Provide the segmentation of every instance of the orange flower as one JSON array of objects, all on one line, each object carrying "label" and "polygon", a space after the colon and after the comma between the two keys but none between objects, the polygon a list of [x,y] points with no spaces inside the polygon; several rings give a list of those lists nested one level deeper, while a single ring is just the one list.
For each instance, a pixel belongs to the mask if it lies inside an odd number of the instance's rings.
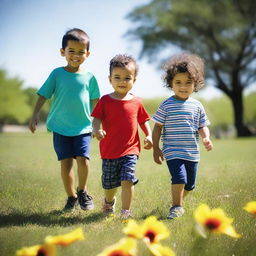
[{"label": "orange flower", "polygon": [[53,236],[48,236],[45,238],[45,242],[48,244],[51,244],[65,246],[70,245],[70,244],[80,240],[84,240],[84,235],[82,229],[83,228],[77,228],[77,229],[69,233],[63,235]]},{"label": "orange flower", "polygon": [[250,203],[249,201],[243,209],[250,213],[251,213],[251,214],[256,216],[256,201],[250,201]]},{"label": "orange flower", "polygon": [[212,211],[206,204],[202,204],[195,210],[194,215],[194,217],[198,224],[202,226],[211,232],[215,233],[224,234],[228,235],[232,237],[237,238],[241,237],[241,235],[237,233],[233,227],[231,225],[232,221],[233,223],[233,218],[228,218],[223,210],[219,208],[212,209]]}]

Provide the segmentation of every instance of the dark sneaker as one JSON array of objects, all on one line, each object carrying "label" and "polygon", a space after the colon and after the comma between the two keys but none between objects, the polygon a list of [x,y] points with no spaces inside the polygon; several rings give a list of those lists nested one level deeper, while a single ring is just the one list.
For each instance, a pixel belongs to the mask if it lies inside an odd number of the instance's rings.
[{"label": "dark sneaker", "polygon": [[62,209],[65,211],[70,211],[74,210],[76,206],[78,203],[78,198],[76,197],[68,197],[65,207]]},{"label": "dark sneaker", "polygon": [[80,208],[83,210],[90,210],[94,208],[94,205],[92,197],[89,195],[88,195],[86,191],[81,190],[77,192],[78,197],[78,201],[80,205]]},{"label": "dark sneaker", "polygon": [[173,206],[170,208],[169,215],[168,214],[167,219],[173,219],[179,217],[181,217],[185,212],[184,208],[181,206]]}]

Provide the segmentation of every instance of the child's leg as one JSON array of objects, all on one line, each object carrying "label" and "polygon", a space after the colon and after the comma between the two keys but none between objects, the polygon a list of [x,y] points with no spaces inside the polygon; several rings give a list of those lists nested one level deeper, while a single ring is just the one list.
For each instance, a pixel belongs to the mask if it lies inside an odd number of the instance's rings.
[{"label": "child's leg", "polygon": [[114,189],[104,189],[105,197],[106,202],[109,203],[113,202],[115,195],[117,191],[117,188],[112,188]]},{"label": "child's leg", "polygon": [[134,186],[132,182],[124,180],[124,181],[121,182],[121,186],[122,190],[121,194],[122,204],[122,209],[125,210],[130,210],[131,207],[131,203],[134,195]]},{"label": "child's leg", "polygon": [[171,188],[172,194],[172,205],[175,206],[182,206],[184,194],[184,186],[186,185],[182,184],[172,184]]},{"label": "child's leg", "polygon": [[74,187],[75,179],[73,169],[73,159],[71,158],[65,158],[67,159],[60,160],[61,166],[61,175],[64,187],[68,197],[76,197],[76,195]]},{"label": "child's leg", "polygon": [[184,188],[183,198],[189,194],[195,187],[197,172],[198,166],[198,162],[195,162],[185,161],[185,164],[187,176],[187,182]]},{"label": "child's leg", "polygon": [[87,191],[87,182],[89,171],[89,159],[88,159],[84,157],[77,157],[76,159],[77,163],[78,179],[78,188],[79,192],[80,190]]}]

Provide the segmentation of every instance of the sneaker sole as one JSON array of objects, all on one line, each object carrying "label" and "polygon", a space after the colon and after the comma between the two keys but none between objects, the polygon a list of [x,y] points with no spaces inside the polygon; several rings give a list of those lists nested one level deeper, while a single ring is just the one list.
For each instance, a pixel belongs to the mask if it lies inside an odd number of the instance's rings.
[{"label": "sneaker sole", "polygon": [[89,206],[85,207],[84,207],[80,205],[80,208],[85,211],[94,209],[94,205]]}]

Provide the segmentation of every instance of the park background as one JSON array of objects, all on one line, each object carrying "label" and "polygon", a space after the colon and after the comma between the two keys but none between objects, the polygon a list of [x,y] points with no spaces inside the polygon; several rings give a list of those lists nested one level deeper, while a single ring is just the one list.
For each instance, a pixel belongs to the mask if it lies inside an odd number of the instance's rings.
[{"label": "park background", "polygon": [[[127,53],[133,55],[138,61],[140,70],[133,92],[142,98],[148,111],[153,114],[162,100],[170,96],[172,92],[163,86],[161,65],[163,60],[178,52],[192,49],[175,43],[178,37],[174,32],[168,45],[159,42],[160,49],[151,51],[136,31],[140,23],[142,32],[146,31],[155,36],[154,24],[149,18],[164,12],[167,3],[172,2],[182,10],[181,20],[189,17],[186,12],[188,7],[196,13],[198,5],[208,4],[212,1],[182,1],[178,1],[156,0],[102,1],[72,0],[35,1],[29,0],[0,0],[1,33],[0,48],[1,52],[0,65],[0,125],[2,133],[0,137],[0,200],[1,204],[0,239],[0,255],[13,255],[16,249],[23,246],[30,246],[41,242],[45,235],[62,233],[82,225],[88,236],[87,243],[75,245],[70,249],[61,251],[61,255],[77,255],[81,251],[86,255],[94,255],[121,237],[122,224],[118,221],[112,224],[103,219],[100,213],[101,198],[96,199],[96,209],[92,215],[81,212],[67,216],[59,215],[58,209],[62,208],[64,194],[60,181],[57,162],[51,144],[51,134],[47,133],[44,123],[51,102],[46,104],[41,114],[41,123],[39,131],[35,136],[29,133],[27,127],[37,97],[36,92],[54,68],[65,65],[65,59],[60,56],[61,38],[68,29],[75,27],[85,30],[91,38],[91,54],[83,66],[94,73],[97,78],[102,95],[111,92],[111,87],[108,81],[109,60],[117,53]],[[168,240],[167,244],[176,249],[177,255],[195,255],[213,255],[217,249],[219,255],[256,255],[253,246],[255,239],[255,223],[240,210],[247,201],[255,200],[255,171],[256,167],[255,156],[256,104],[255,61],[247,64],[250,69],[245,69],[244,75],[253,78],[242,88],[243,110],[243,124],[251,131],[250,136],[238,136],[235,125],[234,108],[231,98],[218,89],[210,71],[207,72],[206,87],[193,96],[199,99],[204,105],[211,122],[210,127],[215,146],[211,155],[202,150],[201,175],[198,182],[198,190],[186,206],[189,215],[181,221],[167,224],[174,236]],[[169,181],[165,166],[156,166],[152,161],[151,152],[142,152],[138,166],[141,182],[134,204],[136,218],[140,220],[151,214],[163,220],[169,198],[167,192]],[[192,232],[192,211],[201,201],[209,203],[213,207],[223,207],[230,215],[239,219],[238,227],[244,235],[244,240],[236,241],[227,238],[213,237],[197,247],[198,238]],[[100,181],[100,161],[97,142],[92,142],[92,161],[91,190],[94,195],[101,194]],[[248,24],[255,25],[255,20],[250,19],[255,2],[249,0],[245,1],[225,0],[227,6],[223,6],[223,12],[236,5],[245,9]],[[250,56],[255,58],[256,44],[256,34],[254,26],[251,33],[252,38],[249,50]],[[240,42],[233,31],[224,35],[231,49],[236,49],[231,41]],[[147,184],[152,180],[156,181],[142,204],[139,197],[144,198],[144,191],[148,190]],[[208,21],[219,19],[221,24],[228,25],[221,20],[222,15],[212,18],[208,9]],[[145,33],[146,42],[151,40],[157,45],[157,40],[151,38]],[[211,71],[211,65],[206,60],[206,67]],[[157,179],[156,171],[152,173],[153,168],[161,173]],[[245,28],[237,22],[237,30]],[[223,74],[224,78],[229,81],[228,77]],[[241,77],[241,81],[247,80]]]}]

